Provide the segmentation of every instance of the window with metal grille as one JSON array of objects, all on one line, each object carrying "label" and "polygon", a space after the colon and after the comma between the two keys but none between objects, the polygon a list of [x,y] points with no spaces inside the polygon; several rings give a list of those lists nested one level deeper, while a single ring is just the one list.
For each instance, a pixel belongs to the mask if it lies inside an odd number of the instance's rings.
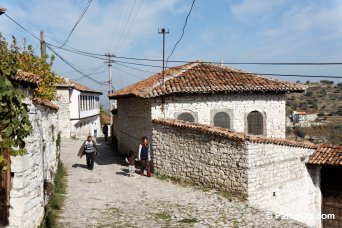
[{"label": "window with metal grille", "polygon": [[229,115],[225,112],[219,112],[215,114],[213,119],[214,125],[215,126],[225,128],[230,128],[230,119]]},{"label": "window with metal grille", "polygon": [[264,129],[263,116],[260,112],[256,111],[253,111],[249,113],[247,117],[248,130],[248,134],[255,135],[263,135]]},{"label": "window with metal grille", "polygon": [[182,114],[178,115],[177,119],[180,120],[191,122],[195,122],[195,119],[193,115],[189,113],[180,113]]}]

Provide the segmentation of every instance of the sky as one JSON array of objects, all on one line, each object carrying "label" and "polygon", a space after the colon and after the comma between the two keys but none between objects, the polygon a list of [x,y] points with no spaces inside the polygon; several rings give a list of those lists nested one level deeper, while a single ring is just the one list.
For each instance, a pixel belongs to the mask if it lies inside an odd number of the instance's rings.
[{"label": "sky", "polygon": [[[342,1],[338,0],[221,0],[196,0],[186,27],[184,37],[178,45],[170,59],[192,61],[199,60],[229,63],[248,62],[342,62]],[[93,0],[84,16],[75,29],[65,47],[98,54],[112,53],[118,57],[127,57],[157,59],[162,59],[162,35],[157,33],[159,28],[167,28],[170,33],[166,34],[165,57],[167,58],[181,34],[192,0]],[[87,0],[0,0],[0,7],[5,7],[9,16],[38,37],[40,31],[44,31],[46,42],[58,46],[64,42],[86,5]],[[86,78],[56,57],[53,67],[55,72],[89,87],[102,91],[101,102],[107,106],[108,80],[108,67],[102,59],[92,58],[71,53],[60,49],[55,49],[60,55],[86,74],[93,73],[91,77],[104,84],[96,83]],[[112,69],[113,79],[113,89],[117,90],[161,71],[162,63],[115,58],[116,61],[124,61],[129,63],[115,62]],[[235,68],[257,73],[342,76],[342,65],[312,66],[308,65],[300,66],[240,65],[226,64]],[[9,42],[13,34],[21,44],[24,39],[33,46],[39,56],[40,42],[10,20],[4,15],[0,15],[0,31]],[[298,81],[318,81],[325,78],[272,77],[281,80]],[[131,63],[147,64],[155,67],[132,65]],[[342,79],[327,79],[340,83]],[[168,66],[179,65],[170,62]]]}]

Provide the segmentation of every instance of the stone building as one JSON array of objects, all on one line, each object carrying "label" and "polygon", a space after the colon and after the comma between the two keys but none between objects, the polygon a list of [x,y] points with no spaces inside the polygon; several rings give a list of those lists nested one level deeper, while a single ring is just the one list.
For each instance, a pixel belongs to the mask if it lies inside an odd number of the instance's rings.
[{"label": "stone building", "polygon": [[[48,200],[47,199],[46,189],[44,187],[46,183],[53,182],[57,167],[57,160],[58,152],[56,146],[56,142],[59,129],[57,124],[58,120],[58,107],[50,101],[39,99],[33,97],[32,89],[38,85],[39,81],[39,77],[30,73],[19,71],[17,75],[14,79],[14,83],[25,93],[26,97],[24,101],[28,106],[29,112],[29,119],[32,125],[33,130],[31,134],[25,138],[25,148],[28,152],[22,156],[10,157],[11,165],[8,171],[11,173],[8,191],[1,191],[1,194],[9,194],[9,202],[4,202],[9,206],[8,227],[37,227],[41,222],[44,216],[45,209],[44,208]],[[1,214],[6,213],[6,209],[3,204],[0,206]],[[1,186],[1,190],[5,189],[4,186]]]},{"label": "stone building", "polygon": [[[306,89],[303,85],[270,79],[246,72],[222,66],[199,62],[194,62],[166,70],[164,75],[159,73],[109,95],[109,98],[117,100],[117,107],[113,112],[113,132],[118,144],[118,148],[121,153],[126,153],[130,150],[136,151],[141,136],[146,135],[152,140],[152,154],[155,173],[176,177],[225,191],[247,201],[251,205],[271,213],[276,216],[300,221],[310,226],[320,227],[322,226],[341,227],[342,216],[339,208],[342,206],[342,158],[342,147],[327,145],[319,146],[312,144],[305,144],[285,139],[286,113],[285,114],[286,93],[295,92],[302,92]],[[337,216],[338,220],[325,220],[318,217],[323,213],[332,213]]]},{"label": "stone building", "polygon": [[109,99],[117,99],[117,113],[114,117],[114,133],[117,138],[120,151],[136,150],[138,140],[142,135],[152,136],[152,119],[167,118],[176,119],[228,128],[232,130],[249,134],[280,138],[285,138],[285,113],[286,93],[293,92],[302,92],[306,89],[302,85],[266,78],[253,74],[223,66],[199,62],[194,62],[166,70],[164,80],[161,73],[159,73],[109,95]]},{"label": "stone building", "polygon": [[72,81],[65,79],[64,83],[57,84],[57,94],[58,98],[56,102],[60,109],[58,114],[59,116],[59,121],[58,123],[62,133],[62,136],[68,138],[72,137],[83,138],[89,135],[94,136],[96,130],[99,135],[101,131],[100,118],[100,105],[99,98],[102,93]]}]

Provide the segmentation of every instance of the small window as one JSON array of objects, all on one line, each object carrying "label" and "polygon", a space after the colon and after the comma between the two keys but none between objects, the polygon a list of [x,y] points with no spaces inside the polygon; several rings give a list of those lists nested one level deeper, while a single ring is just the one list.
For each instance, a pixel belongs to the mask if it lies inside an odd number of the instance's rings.
[{"label": "small window", "polygon": [[253,111],[249,113],[247,117],[248,130],[248,134],[255,135],[263,135],[264,129],[263,130],[264,123],[263,116],[260,112],[256,111]]},{"label": "small window", "polygon": [[216,113],[213,119],[215,120],[213,120],[214,122],[214,126],[225,128],[230,128],[230,119],[229,115],[225,112],[220,112]]},{"label": "small window", "polygon": [[180,113],[182,114],[178,115],[177,119],[180,120],[191,122],[195,122],[195,119],[193,115],[189,113]]}]

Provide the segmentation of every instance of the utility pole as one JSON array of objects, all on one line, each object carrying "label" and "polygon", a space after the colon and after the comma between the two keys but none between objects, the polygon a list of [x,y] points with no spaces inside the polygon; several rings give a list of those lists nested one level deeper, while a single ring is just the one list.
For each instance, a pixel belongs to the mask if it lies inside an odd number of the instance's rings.
[{"label": "utility pole", "polygon": [[167,28],[167,30],[164,28],[162,28],[158,30],[158,34],[163,34],[163,55],[162,60],[163,58],[162,63],[162,74],[163,82],[163,86],[165,86],[165,80],[164,76],[165,77],[164,73],[165,69],[165,35],[168,34],[169,34],[169,30]]},{"label": "utility pole", "polygon": [[40,44],[41,58],[45,58],[46,54],[46,44],[44,40],[44,32],[42,31],[40,31]]},{"label": "utility pole", "polygon": [[[111,53],[106,53],[105,56],[109,59],[104,62],[107,63],[107,64],[109,68],[109,73],[108,90],[108,96],[112,90],[112,63],[114,63],[114,59],[113,61],[111,58],[116,56]],[[109,104],[110,120],[110,124],[112,127],[113,122],[112,117],[112,102],[109,98]]]}]

